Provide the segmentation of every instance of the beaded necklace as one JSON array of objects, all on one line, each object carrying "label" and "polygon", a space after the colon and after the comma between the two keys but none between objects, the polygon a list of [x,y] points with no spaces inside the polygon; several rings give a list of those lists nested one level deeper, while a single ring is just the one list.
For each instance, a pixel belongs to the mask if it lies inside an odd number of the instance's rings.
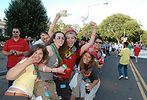
[{"label": "beaded necklace", "polygon": [[73,53],[74,55],[74,53],[77,49],[74,45],[72,48],[67,50],[67,52],[65,52],[65,58],[68,59]]}]

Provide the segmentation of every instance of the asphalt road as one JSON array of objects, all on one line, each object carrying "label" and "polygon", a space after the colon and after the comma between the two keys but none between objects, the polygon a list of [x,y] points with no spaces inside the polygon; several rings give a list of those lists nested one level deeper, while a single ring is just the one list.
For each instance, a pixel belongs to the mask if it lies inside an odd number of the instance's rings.
[{"label": "asphalt road", "polygon": [[[146,91],[144,86],[143,88],[142,81],[141,83],[140,79],[139,77],[137,81],[136,78],[135,78],[131,68],[131,65],[128,66],[128,70],[129,80],[125,80],[125,79],[118,80],[118,73],[117,68],[119,60],[119,57],[114,56],[110,56],[106,58],[105,61],[104,67],[100,70],[101,85],[96,95],[96,96],[95,100],[147,100],[146,95],[147,97],[147,89]],[[134,58],[131,58],[132,63],[134,64],[135,68],[137,68],[139,73],[141,74],[142,78],[145,82],[145,86],[147,86],[146,84],[147,82],[147,73],[146,75],[147,67],[147,59],[138,59],[138,62],[136,63]],[[141,90],[140,91],[138,84],[140,83],[143,89]],[[145,95],[144,97],[142,96]],[[142,92],[144,93],[141,93]]]},{"label": "asphalt road", "polygon": [[[104,66],[103,67],[99,72],[100,72],[101,85],[96,95],[96,96],[95,100],[147,100],[146,98],[147,94],[147,90],[145,88],[143,84],[142,86],[142,81],[140,81],[140,77],[139,76],[137,81],[135,76],[136,75],[134,75],[130,65],[128,66],[128,70],[129,80],[125,80],[125,79],[118,80],[118,73],[117,68],[119,60],[119,59],[120,58],[113,55],[111,56],[106,57]],[[147,82],[147,73],[146,75],[147,67],[147,59],[139,59],[137,64],[133,58],[131,60],[133,64],[140,74],[141,76],[144,81],[145,86],[147,86],[146,84]],[[7,86],[8,82],[6,80],[4,75],[0,76],[0,99],[7,88]],[[0,54],[0,71],[5,70],[7,69],[5,67],[6,63],[6,57],[5,57]],[[139,82],[141,85],[142,89],[139,88]]]}]

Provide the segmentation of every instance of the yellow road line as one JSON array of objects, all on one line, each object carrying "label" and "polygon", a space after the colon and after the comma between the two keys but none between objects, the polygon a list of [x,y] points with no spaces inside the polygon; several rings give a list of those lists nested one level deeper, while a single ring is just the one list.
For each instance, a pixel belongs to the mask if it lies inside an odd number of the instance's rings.
[{"label": "yellow road line", "polygon": [[139,72],[132,61],[131,62],[133,67],[140,80],[146,91],[147,91],[147,86],[144,80]]},{"label": "yellow road line", "polygon": [[147,98],[143,89],[137,76],[134,69],[133,70],[133,65],[131,60],[130,66],[133,73],[136,81],[139,89],[143,98],[143,100],[147,100]]}]

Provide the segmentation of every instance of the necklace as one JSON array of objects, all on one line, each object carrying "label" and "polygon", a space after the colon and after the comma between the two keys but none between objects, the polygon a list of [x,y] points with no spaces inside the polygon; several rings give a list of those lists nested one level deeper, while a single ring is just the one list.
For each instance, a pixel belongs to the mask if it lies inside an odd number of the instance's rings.
[{"label": "necklace", "polygon": [[68,59],[73,53],[74,55],[74,53],[77,49],[74,45],[70,50],[69,48],[65,54],[65,58]]}]

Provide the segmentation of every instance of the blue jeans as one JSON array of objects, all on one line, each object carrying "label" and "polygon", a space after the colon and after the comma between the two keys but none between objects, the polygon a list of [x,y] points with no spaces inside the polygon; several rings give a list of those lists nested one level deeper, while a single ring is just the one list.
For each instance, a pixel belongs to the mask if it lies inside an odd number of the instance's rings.
[{"label": "blue jeans", "polygon": [[129,75],[128,74],[127,68],[128,70],[127,65],[124,65],[119,63],[118,68],[119,76],[123,75],[123,69],[124,71],[124,75],[125,77]]}]

